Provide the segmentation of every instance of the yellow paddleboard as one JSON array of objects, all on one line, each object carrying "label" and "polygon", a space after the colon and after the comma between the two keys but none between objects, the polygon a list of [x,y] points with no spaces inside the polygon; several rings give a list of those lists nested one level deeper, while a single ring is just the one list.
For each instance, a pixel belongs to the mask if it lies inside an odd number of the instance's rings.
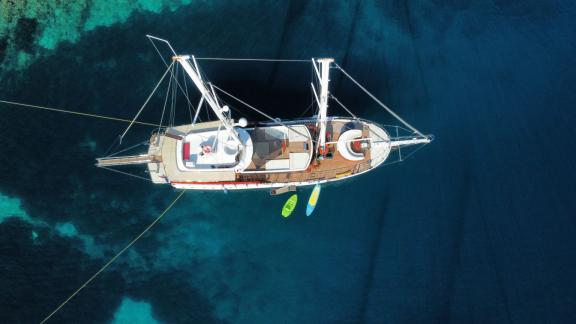
[{"label": "yellow paddleboard", "polygon": [[306,210],[306,215],[309,216],[311,215],[315,208],[320,194],[321,188],[319,184],[316,184],[310,196]]}]

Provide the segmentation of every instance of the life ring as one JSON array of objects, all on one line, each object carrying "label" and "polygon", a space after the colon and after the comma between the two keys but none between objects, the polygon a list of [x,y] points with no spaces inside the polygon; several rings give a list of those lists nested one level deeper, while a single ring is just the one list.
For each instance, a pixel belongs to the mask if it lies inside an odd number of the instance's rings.
[{"label": "life ring", "polygon": [[337,149],[341,156],[347,160],[353,161],[357,161],[364,160],[365,156],[362,147],[362,130],[358,129],[353,129],[344,132],[339,136],[337,144]]},{"label": "life ring", "polygon": [[351,148],[353,152],[358,153],[362,153],[363,150],[362,145],[363,144],[361,140],[356,140],[351,142]]}]

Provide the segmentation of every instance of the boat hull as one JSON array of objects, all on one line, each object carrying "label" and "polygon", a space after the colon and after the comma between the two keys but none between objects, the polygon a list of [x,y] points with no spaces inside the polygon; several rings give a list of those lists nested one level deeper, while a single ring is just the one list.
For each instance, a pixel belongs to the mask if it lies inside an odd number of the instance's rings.
[{"label": "boat hull", "polygon": [[336,178],[312,180],[307,181],[274,183],[258,182],[242,182],[238,181],[224,182],[214,182],[210,183],[200,182],[171,182],[170,185],[176,189],[193,190],[244,190],[267,189],[278,188],[288,186],[294,186],[298,187],[311,186],[318,184],[331,183],[348,179],[363,174],[373,169],[369,169],[362,172]]},{"label": "boat hull", "polygon": [[[355,119],[334,117],[330,119],[331,140],[327,155],[320,158],[314,157],[305,169],[296,171],[259,171],[249,168],[243,171],[235,173],[233,179],[224,179],[216,181],[196,178],[194,174],[176,179],[166,179],[169,184],[175,188],[187,190],[249,190],[278,188],[288,186],[294,186],[299,187],[345,180],[372,170],[384,162],[390,153],[390,138],[387,132],[380,126],[372,122]],[[345,137],[344,132],[350,130],[351,124],[356,127],[358,138],[378,138],[380,141],[373,141],[366,145],[360,158],[347,157],[342,154],[341,144],[337,139]],[[288,125],[305,125],[311,129],[315,128],[315,119],[284,121]],[[271,127],[263,124],[258,127]]]}]

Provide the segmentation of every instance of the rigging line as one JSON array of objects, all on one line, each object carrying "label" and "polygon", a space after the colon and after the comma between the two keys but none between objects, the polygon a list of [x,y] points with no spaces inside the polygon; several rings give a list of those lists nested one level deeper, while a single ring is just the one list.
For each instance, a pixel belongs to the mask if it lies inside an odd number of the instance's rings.
[{"label": "rigging line", "polygon": [[152,182],[153,181],[149,178],[147,178],[133,174],[126,172],[110,168],[102,166],[96,166],[99,168],[105,169],[110,171],[133,177],[137,178],[150,182]]},{"label": "rigging line", "polygon": [[158,55],[166,66],[168,66],[168,65],[164,59],[162,55],[156,46],[154,42],[151,38],[148,38],[151,43],[155,49]]},{"label": "rigging line", "polygon": [[422,144],[407,155],[395,161],[385,162],[380,165],[384,166],[387,166],[404,162],[405,161],[425,146],[429,144],[427,143],[422,143]]},{"label": "rigging line", "polygon": [[[131,120],[106,116],[94,114],[79,112],[61,109],[57,108],[53,108],[42,106],[28,104],[15,102],[10,101],[0,100],[0,103],[11,105],[24,107],[44,110],[64,113],[83,116],[103,119],[117,121],[130,123]],[[151,123],[134,121],[134,124],[138,124],[143,125],[156,127],[158,125]]]},{"label": "rigging line", "polygon": [[129,126],[126,129],[120,137],[120,142],[121,142],[123,138],[129,130],[134,122],[139,116],[142,111],[154,94],[155,92],[162,82],[167,74],[170,70],[174,63],[173,62],[164,73],[161,78],[156,85],[144,103],[133,119]]},{"label": "rigging line", "polygon": [[[314,103],[314,95],[311,90],[310,93],[310,102],[309,109]],[[313,69],[312,71],[313,67],[311,65],[310,68],[310,80],[313,80]],[[302,116],[304,114],[303,112]]]},{"label": "rigging line", "polygon": [[177,78],[180,72],[179,65],[175,65],[175,76],[174,80],[176,80],[173,84],[172,100],[171,117],[171,126],[174,126],[175,118],[176,114],[177,96],[177,91],[176,86]]},{"label": "rigging line", "polygon": [[[170,113],[168,119],[168,124],[171,128],[173,126],[174,114],[175,106],[174,108],[175,87],[175,83],[172,83],[171,95],[170,102]],[[172,69],[177,69],[175,68],[174,68]],[[176,80],[175,77],[174,80]]]},{"label": "rigging line", "polygon": [[[402,160],[402,158],[401,147],[398,147],[398,151],[399,159]],[[396,138],[399,138],[400,137],[398,129],[398,127],[395,128],[396,134]]]},{"label": "rigging line", "polygon": [[[193,122],[193,117],[192,110],[193,110],[192,106],[190,102],[188,102],[188,110],[189,110],[191,125]],[[186,96],[188,96],[188,90],[187,85],[186,76],[183,70],[183,75],[184,87],[186,92]]]},{"label": "rigging line", "polygon": [[343,69],[338,65],[339,64],[334,63],[337,68],[354,83],[384,109],[387,111],[394,117],[406,126],[419,135],[423,137],[427,137],[426,136],[399,116],[397,114],[384,104],[365,88],[353,78]]},{"label": "rigging line", "polygon": [[311,102],[309,106],[299,115],[299,119],[301,117],[308,112],[313,105],[315,103]]},{"label": "rigging line", "polygon": [[[174,101],[174,83],[171,84],[170,95],[170,106],[168,118],[167,123],[168,127],[171,127],[172,125],[172,118],[174,107],[173,103]],[[170,80],[174,80],[171,76]]]},{"label": "rigging line", "polygon": [[407,155],[403,157],[401,161],[405,161],[406,160],[416,153],[418,151],[424,147],[425,146],[429,144],[427,143],[422,143],[422,144]]},{"label": "rigging line", "polygon": [[354,114],[344,105],[337,99],[334,95],[330,94],[330,97],[336,101],[341,107],[353,117],[356,119],[358,119],[358,117]]},{"label": "rigging line", "polygon": [[124,152],[139,146],[142,145],[144,145],[149,142],[148,141],[144,141],[140,143],[139,143],[127,148],[120,151],[114,153],[107,156],[105,157],[112,157],[116,155]]},{"label": "rigging line", "polygon": [[[385,165],[389,165],[403,162],[405,161],[417,152],[421,150],[424,146],[428,145],[428,143],[422,143],[411,152],[407,155],[402,157],[399,153],[399,159],[395,161],[393,161],[382,163],[383,167]],[[400,151],[400,147],[395,148],[399,151]]]},{"label": "rigging line", "polygon": [[[255,111],[260,114],[273,121],[289,129],[298,134],[307,138],[308,136],[283,123],[279,118],[274,118],[268,115],[254,107],[250,105],[236,97],[213,84],[214,88],[215,88],[234,99]],[[310,136],[310,138],[313,142],[317,142],[317,141],[313,139]]]},{"label": "rigging line", "polygon": [[248,117],[246,113],[245,113],[241,110],[235,107],[224,100],[220,98],[220,102],[224,105],[227,105],[231,111],[237,113],[243,117]]},{"label": "rigging line", "polygon": [[[166,67],[168,67],[169,66],[167,62],[166,62],[158,49],[155,44],[149,36],[148,38],[149,40],[152,44],[156,51],[158,55],[161,59]],[[187,95],[182,88],[182,87],[178,81],[176,79],[176,83],[186,98],[187,101],[190,105],[191,103],[189,98]],[[173,73],[171,71],[171,76],[174,77]],[[173,51],[172,47],[170,45],[171,50]],[[156,38],[154,39],[159,39],[157,38]]]},{"label": "rigging line", "polygon": [[113,146],[115,150],[115,147],[116,149],[115,145],[119,139],[119,137],[117,137],[110,145],[106,151],[105,150],[104,156],[106,156],[111,150],[112,152]]},{"label": "rigging line", "polygon": [[209,108],[204,109],[206,113],[206,120],[209,121],[210,119],[210,113],[211,109],[208,107],[210,107],[206,100],[204,100],[204,106],[206,106]]},{"label": "rigging line", "polygon": [[231,58],[211,57],[195,57],[196,60],[207,60],[228,61],[250,61],[271,62],[310,62],[310,60],[292,59],[279,59],[257,58]]},{"label": "rigging line", "polygon": [[[174,122],[176,117],[177,111],[177,100],[178,98],[177,91],[175,91],[175,95],[174,110]],[[176,78],[178,78],[181,72],[184,73],[184,69],[181,70],[180,67],[180,65],[177,65],[176,68]]]},{"label": "rigging line", "polygon": [[[194,64],[195,66],[196,71],[199,75],[202,82],[206,83],[206,79],[207,81],[208,79],[206,75],[203,71],[198,68],[196,64]],[[209,121],[211,117],[210,114],[210,110],[211,112],[210,106],[206,100],[204,100],[203,103],[203,105],[207,107],[209,109],[204,109],[206,113],[206,120]],[[201,95],[201,98],[204,98],[204,95]]]},{"label": "rigging line", "polygon": [[[172,82],[170,83],[169,96],[170,96],[168,100],[169,100],[168,106],[167,123],[167,127],[170,127],[171,125],[172,107],[173,98],[174,94],[173,93],[174,85]],[[174,80],[173,79],[171,76],[170,81]]]},{"label": "rigging line", "polygon": [[62,303],[51,313],[41,321],[41,324],[45,323],[47,321],[65,305],[73,298],[84,288],[90,283],[101,273],[109,266],[121,255],[133,245],[146,233],[163,218],[163,217],[176,203],[183,195],[187,191],[183,190],[161,214],[152,222],[136,237],[127,245],[103,266],[79,288]]},{"label": "rigging line", "polygon": [[169,81],[166,92],[166,94],[163,106],[160,122],[158,126],[158,134],[159,134],[161,129],[163,120],[165,113],[167,103],[170,92],[170,90],[172,82],[172,78],[170,78]]},{"label": "rigging line", "polygon": [[[382,127],[397,128],[406,132],[409,134],[411,134],[410,130],[407,129],[401,126],[397,125],[382,124],[378,125]],[[410,136],[408,135],[407,135],[405,136]]]}]

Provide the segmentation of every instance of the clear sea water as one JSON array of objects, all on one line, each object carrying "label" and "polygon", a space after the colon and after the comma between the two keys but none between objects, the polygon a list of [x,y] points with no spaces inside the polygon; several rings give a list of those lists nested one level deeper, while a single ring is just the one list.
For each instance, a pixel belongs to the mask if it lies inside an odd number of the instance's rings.
[{"label": "clear sea water", "polygon": [[[23,71],[4,72],[0,85],[0,98],[131,119],[164,70],[144,35],[148,33],[170,38],[175,48],[201,56],[303,58],[330,56],[397,112],[425,132],[436,134],[436,141],[402,163],[385,167],[353,180],[324,188],[315,215],[306,218],[302,202],[290,219],[280,217],[280,209],[287,196],[271,197],[265,192],[189,192],[163,221],[53,318],[54,323],[526,323],[576,323],[576,187],[574,126],[576,122],[576,4],[572,1],[366,1],[351,2],[287,1],[262,2],[195,3],[161,14],[137,12],[123,22],[84,33],[75,43],[64,43]],[[159,214],[177,194],[174,190],[96,169],[93,165],[123,129],[125,124],[3,106],[0,111],[0,321],[6,323],[33,323],[41,320]],[[277,117],[300,115],[309,103],[310,65],[279,64],[201,63],[210,80]],[[385,113],[336,73],[331,81],[335,94],[360,116],[383,122],[389,121]],[[160,105],[147,108],[141,120],[157,121]],[[129,142],[149,136],[149,128],[134,127]],[[304,202],[311,189],[298,192]]]}]

